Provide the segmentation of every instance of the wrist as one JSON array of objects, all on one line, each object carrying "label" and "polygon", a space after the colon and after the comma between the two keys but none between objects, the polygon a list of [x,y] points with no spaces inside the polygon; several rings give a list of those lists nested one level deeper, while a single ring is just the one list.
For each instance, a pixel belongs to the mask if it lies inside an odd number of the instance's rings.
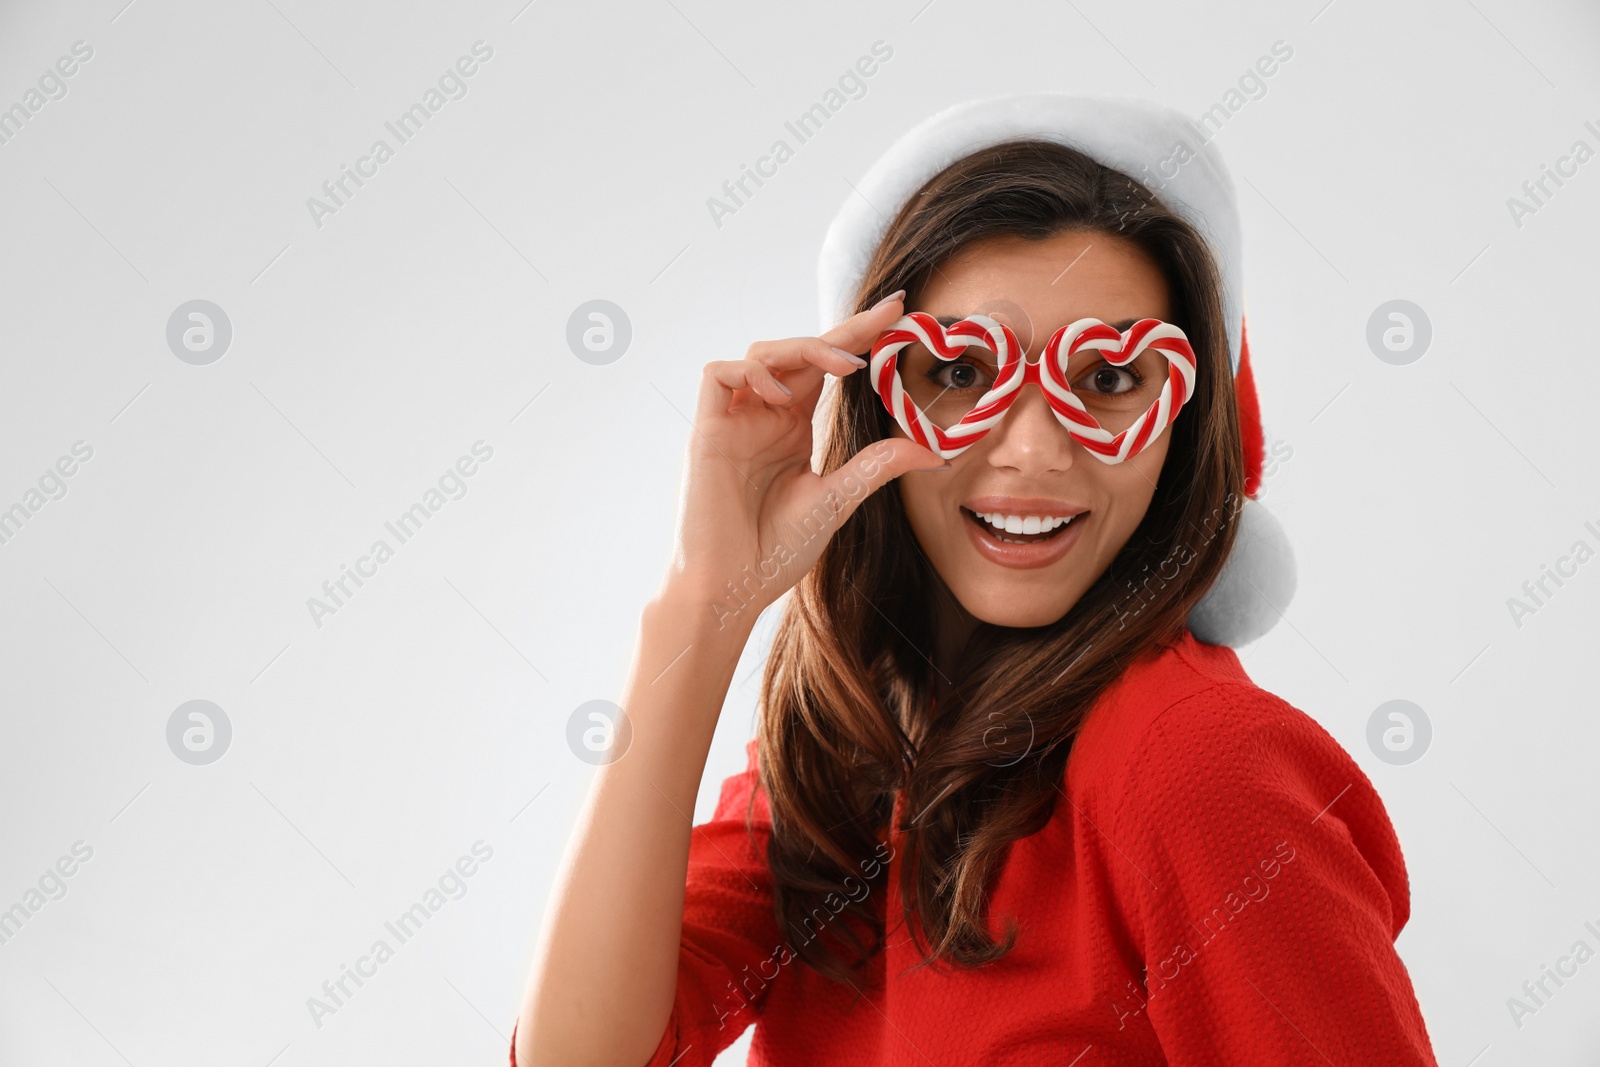
[{"label": "wrist", "polygon": [[647,625],[656,624],[688,641],[693,640],[732,644],[742,647],[752,632],[762,606],[736,597],[724,584],[720,587],[685,576],[668,576],[646,606],[644,616]]}]

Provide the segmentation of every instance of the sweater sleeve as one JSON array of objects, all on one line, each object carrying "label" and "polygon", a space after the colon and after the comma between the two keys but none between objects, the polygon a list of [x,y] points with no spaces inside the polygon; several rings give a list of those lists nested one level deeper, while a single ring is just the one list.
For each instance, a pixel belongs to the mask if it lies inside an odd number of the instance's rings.
[{"label": "sweater sleeve", "polygon": [[[771,825],[765,803],[757,788],[757,741],[747,744],[748,768],[724,780],[712,819],[693,828],[688,861],[677,981],[673,1008],[658,1047],[646,1067],[707,1067],[756,1020],[770,983],[754,977],[772,957],[781,941],[773,911],[771,879],[765,853]],[[517,1067],[514,1025],[511,1041],[510,1067]],[[753,793],[757,795],[750,821],[746,821],[747,805]]]},{"label": "sweater sleeve", "polygon": [[1154,719],[1134,750],[1110,835],[1129,860],[1117,874],[1144,969],[1142,998],[1118,1014],[1146,1012],[1171,1067],[1240,1063],[1306,1064],[1381,1063],[1395,1067],[1437,1067],[1410,977],[1393,944],[1409,917],[1409,884],[1397,836],[1374,787],[1347,752],[1315,721],[1277,696],[1248,684],[1223,683],[1178,702]]}]

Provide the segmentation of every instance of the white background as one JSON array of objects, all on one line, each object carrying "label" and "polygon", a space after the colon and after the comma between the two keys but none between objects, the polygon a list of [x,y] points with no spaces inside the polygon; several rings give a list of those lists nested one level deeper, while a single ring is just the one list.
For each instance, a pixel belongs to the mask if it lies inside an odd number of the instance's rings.
[{"label": "white background", "polygon": [[[987,93],[1046,89],[1147,96],[1198,117],[1281,39],[1294,53],[1217,135],[1240,192],[1248,318],[1268,440],[1292,451],[1263,492],[1295,544],[1302,577],[1285,622],[1241,654],[1253,678],[1314,716],[1361,762],[1390,808],[1412,877],[1413,919],[1398,940],[1443,1064],[1593,1063],[1600,1054],[1600,962],[1589,962],[1519,1028],[1505,1002],[1600,922],[1600,861],[1594,848],[1599,562],[1589,562],[1518,627],[1506,601],[1597,524],[1594,301],[1600,160],[1591,161],[1518,227],[1505,202],[1600,121],[1600,13],[1574,2],[1310,0],[1288,4],[977,4],[964,0],[756,7],[691,0],[580,4],[104,1],[7,4],[0,16],[0,107],[10,107],[79,39],[95,53],[0,151],[0,509],[17,502],[80,439],[94,454],[0,551],[0,909],[16,904],[77,840],[94,853],[0,950],[0,1062],[10,1065],[502,1063],[556,861],[592,771],[567,748],[567,717],[585,700],[618,697],[638,617],[665,563],[698,366],[763,338],[815,332],[814,260],[826,224],[886,142],[943,105]],[[315,625],[306,604],[479,439],[494,457],[335,614]],[[305,201],[355,160],[478,39],[494,57],[334,215],[314,223]],[[494,855],[342,1008],[315,1026],[306,1004],[480,839]],[[696,814],[706,817],[722,778],[742,768],[762,659],[758,640],[735,677]],[[1380,363],[1364,340],[1371,311],[1397,297],[1417,302],[1433,322],[1432,348],[1409,367]],[[1386,765],[1366,745],[1367,717],[1395,697],[1416,701],[1434,724],[1431,750],[1411,766]],[[593,367],[567,349],[568,315],[596,297],[625,308],[635,336],[623,359]],[[193,367],[167,349],[167,317],[193,298],[221,305],[235,334],[222,360]],[[168,716],[192,698],[217,702],[234,728],[222,760],[192,767],[167,748]],[[894,54],[813,140],[799,147],[785,129],[880,39]],[[736,215],[714,222],[705,202],[782,136],[797,152]]]}]

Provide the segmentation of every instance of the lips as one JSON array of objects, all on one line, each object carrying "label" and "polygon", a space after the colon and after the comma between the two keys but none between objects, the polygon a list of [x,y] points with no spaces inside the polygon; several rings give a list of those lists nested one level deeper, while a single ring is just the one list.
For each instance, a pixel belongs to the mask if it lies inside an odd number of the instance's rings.
[{"label": "lips", "polygon": [[1069,502],[1039,498],[979,497],[960,506],[964,526],[976,550],[990,561],[1009,568],[1028,569],[1046,566],[1062,558],[1078,540],[1089,517],[1088,510]]}]

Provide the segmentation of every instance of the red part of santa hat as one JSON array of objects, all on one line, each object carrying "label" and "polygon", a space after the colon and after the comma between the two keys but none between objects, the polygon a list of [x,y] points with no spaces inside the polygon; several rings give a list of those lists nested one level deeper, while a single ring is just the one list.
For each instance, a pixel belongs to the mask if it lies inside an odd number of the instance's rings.
[{"label": "red part of santa hat", "polygon": [[1245,473],[1244,492],[1249,498],[1255,498],[1259,491],[1264,461],[1264,440],[1245,324],[1241,318],[1241,344],[1239,365],[1234,378],[1235,390],[1242,440]]}]

